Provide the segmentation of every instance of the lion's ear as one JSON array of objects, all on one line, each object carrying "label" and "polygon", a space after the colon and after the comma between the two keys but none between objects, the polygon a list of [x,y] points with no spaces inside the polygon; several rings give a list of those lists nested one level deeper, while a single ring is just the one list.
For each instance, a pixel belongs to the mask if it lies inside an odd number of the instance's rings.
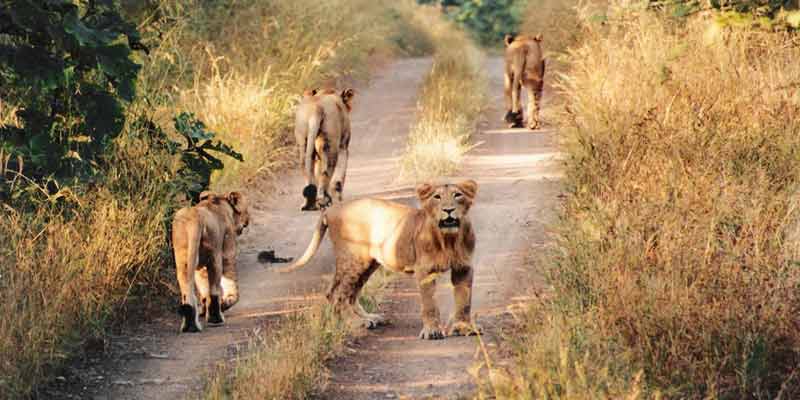
[{"label": "lion's ear", "polygon": [[534,40],[540,42],[543,40],[543,36],[540,32],[540,34],[538,34],[534,36]]},{"label": "lion's ear", "polygon": [[227,194],[227,201],[229,202],[236,212],[240,213],[242,212],[241,207],[243,203],[244,195],[239,192],[231,192]]},{"label": "lion's ear", "polygon": [[458,187],[463,191],[466,196],[470,198],[474,198],[477,193],[478,185],[476,181],[472,180],[467,180],[457,184]]},{"label": "lion's ear", "polygon": [[431,184],[427,183],[423,183],[423,184],[418,185],[416,189],[416,193],[419,199],[423,201],[427,200],[432,194],[434,192],[434,188]]},{"label": "lion's ear", "polygon": [[318,93],[318,89],[316,88],[312,88],[314,89],[306,89],[303,94],[306,97],[310,97],[314,96]]},{"label": "lion's ear", "polygon": [[205,200],[215,195],[212,191],[204,191],[200,193],[199,198],[198,200],[201,201]]},{"label": "lion's ear", "polygon": [[506,34],[504,38],[504,42],[506,46],[509,46],[513,41],[515,37],[515,35],[513,34]]}]

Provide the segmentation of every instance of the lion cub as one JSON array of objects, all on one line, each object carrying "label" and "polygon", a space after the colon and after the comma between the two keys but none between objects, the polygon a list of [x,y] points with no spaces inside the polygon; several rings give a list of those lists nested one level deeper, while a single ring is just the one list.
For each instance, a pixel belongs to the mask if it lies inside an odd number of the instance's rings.
[{"label": "lion cub", "polygon": [[420,289],[423,327],[419,335],[420,339],[442,339],[444,335],[434,297],[437,276],[449,270],[454,288],[455,311],[449,331],[449,335],[462,335],[474,333],[470,317],[473,274],[471,259],[475,245],[475,234],[468,214],[477,192],[477,182],[469,180],[456,184],[433,185],[424,184],[417,187],[416,193],[422,207],[418,209],[386,200],[366,198],[337,204],[323,212],[309,245],[302,257],[279,272],[289,272],[307,264],[317,251],[328,228],[336,257],[336,271],[326,297],[338,311],[345,309],[370,329],[384,322],[382,315],[366,313],[358,302],[358,294],[373,272],[380,266],[414,275]]},{"label": "lion cub", "polygon": [[[202,328],[199,317],[208,314],[207,321],[210,326],[220,325],[225,321],[222,313],[238,301],[238,282],[235,262],[237,253],[236,239],[249,224],[248,204],[244,195],[238,191],[222,194],[203,192],[200,196],[200,202],[194,206],[181,209],[175,215],[172,227],[172,238],[177,274],[181,295],[181,302],[179,312],[183,318],[181,332],[199,332]],[[199,313],[196,290],[200,293],[202,308]]]}]

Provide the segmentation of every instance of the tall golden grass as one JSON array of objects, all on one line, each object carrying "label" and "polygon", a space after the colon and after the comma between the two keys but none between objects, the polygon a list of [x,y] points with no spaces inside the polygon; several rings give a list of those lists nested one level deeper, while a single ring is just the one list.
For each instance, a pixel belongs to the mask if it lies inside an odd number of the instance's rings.
[{"label": "tall golden grass", "polygon": [[7,317],[0,320],[0,398],[25,398],[38,384],[49,381],[52,367],[61,363],[80,347],[85,339],[101,336],[109,319],[120,321],[125,318],[115,318],[113,314],[125,309],[127,299],[134,295],[143,295],[138,304],[151,303],[148,291],[141,291],[141,287],[163,287],[157,283],[164,266],[166,222],[172,203],[164,200],[169,191],[158,177],[170,168],[161,162],[169,158],[150,151],[141,152],[140,142],[130,146],[122,146],[111,156],[117,161],[108,174],[107,186],[87,193],[59,192],[63,199],[43,199],[35,210],[16,210],[5,204],[0,216],[0,310]]},{"label": "tall golden grass", "polygon": [[800,182],[800,47],[790,34],[731,28],[720,35],[706,35],[714,15],[678,22],[660,15],[611,7],[604,25],[587,23],[583,43],[570,51],[571,69],[560,83],[569,105],[561,120],[562,147],[566,153],[566,198],[558,229],[558,249],[548,276],[553,289],[525,315],[515,345],[518,357],[513,382],[504,385],[514,398],[738,398],[795,398],[800,394],[797,316],[800,305],[798,257],[798,189]]},{"label": "tall golden grass", "polygon": [[471,148],[470,139],[487,98],[485,73],[483,69],[484,56],[481,50],[471,41],[466,33],[456,29],[431,7],[420,14],[424,18],[436,45],[433,66],[430,72],[425,78],[419,96],[416,120],[409,133],[406,149],[401,159],[401,179],[420,181],[450,174],[456,171],[467,151]]}]

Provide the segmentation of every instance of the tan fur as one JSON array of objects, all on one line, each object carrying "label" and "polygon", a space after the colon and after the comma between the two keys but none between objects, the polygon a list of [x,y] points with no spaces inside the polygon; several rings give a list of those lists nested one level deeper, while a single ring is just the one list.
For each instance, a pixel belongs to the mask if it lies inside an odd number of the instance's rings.
[{"label": "tan fur", "polygon": [[289,272],[307,264],[319,248],[322,239],[329,228],[336,258],[336,271],[327,295],[329,301],[340,311],[347,309],[368,327],[376,326],[384,321],[381,315],[365,313],[357,301],[359,292],[374,271],[380,266],[414,275],[420,288],[423,327],[419,338],[428,339],[439,339],[444,337],[434,297],[436,278],[450,269],[456,307],[449,335],[472,334],[470,314],[473,273],[471,259],[475,244],[475,237],[468,213],[477,191],[477,183],[470,180],[461,183],[435,186],[423,184],[416,189],[422,207],[418,209],[394,202],[378,199],[361,199],[335,205],[323,212],[306,253],[293,264],[280,271]]},{"label": "tan fur", "polygon": [[539,113],[544,81],[545,65],[541,47],[542,36],[521,35],[517,36],[506,35],[505,40],[506,47],[505,52],[505,95],[507,111],[505,119],[512,127],[521,127],[523,119],[521,104],[521,92],[523,85],[526,89],[528,99],[527,120],[528,129],[538,129],[540,125]]},{"label": "tan fur", "polygon": [[306,183],[302,194],[307,198],[302,210],[310,210],[329,206],[333,201],[329,190],[332,182],[335,193],[335,199],[341,203],[348,158],[351,127],[349,114],[352,108],[352,99],[355,92],[351,89],[345,89],[340,94],[330,89],[319,90],[305,90],[302,99],[296,110],[295,119],[295,137]]},{"label": "tan fur", "polygon": [[[221,324],[225,321],[222,312],[234,305],[239,300],[236,261],[237,252],[236,239],[249,223],[248,205],[245,196],[237,191],[224,194],[203,192],[200,197],[201,201],[193,207],[185,207],[175,214],[172,227],[172,241],[181,296],[180,312],[183,317],[181,332],[196,332],[202,329],[199,317],[207,314],[209,325]],[[198,296],[202,301],[202,310],[198,311]]]}]

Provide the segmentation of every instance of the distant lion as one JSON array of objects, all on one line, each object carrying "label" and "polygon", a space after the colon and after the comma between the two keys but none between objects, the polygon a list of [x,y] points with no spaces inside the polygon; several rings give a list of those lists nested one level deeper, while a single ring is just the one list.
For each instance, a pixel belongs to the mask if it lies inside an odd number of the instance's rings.
[{"label": "distant lion", "polygon": [[533,36],[529,35],[506,35],[504,40],[505,44],[505,95],[507,111],[504,119],[512,127],[523,127],[523,116],[521,102],[521,91],[523,85],[526,89],[528,98],[527,123],[528,128],[532,130],[538,129],[540,125],[539,113],[544,81],[545,65],[541,47],[542,34]]},{"label": "distant lion", "polygon": [[423,327],[419,335],[420,339],[442,339],[444,335],[434,297],[437,276],[450,270],[455,300],[455,311],[449,331],[449,335],[462,335],[474,333],[470,317],[473,276],[471,259],[475,245],[475,237],[468,213],[477,192],[477,182],[469,180],[456,184],[437,185],[422,184],[415,190],[422,207],[418,209],[386,200],[366,198],[337,204],[323,212],[311,241],[303,256],[291,265],[279,271],[288,272],[306,265],[317,251],[328,228],[336,259],[336,269],[327,297],[337,311],[345,309],[369,329],[384,322],[382,315],[366,313],[357,300],[360,291],[371,275],[380,266],[414,275],[420,288]]},{"label": "distant lion", "polygon": [[321,90],[306,90],[296,110],[295,119],[295,137],[301,159],[305,181],[303,192],[306,201],[301,210],[314,210],[332,205],[332,197],[330,193],[330,185],[332,181],[336,199],[341,202],[342,198],[349,152],[349,145],[351,132],[350,115],[354,93],[353,89],[346,89],[339,93],[329,89]]},{"label": "distant lion", "polygon": [[[194,206],[182,208],[175,215],[172,228],[172,241],[181,296],[179,312],[183,318],[181,332],[197,332],[201,330],[200,317],[206,315],[208,324],[212,326],[224,323],[224,318],[222,312],[233,306],[239,300],[236,264],[237,247],[236,239],[249,224],[248,204],[244,195],[238,192],[219,194],[204,191],[200,196],[200,202]],[[201,300],[202,309],[198,311],[198,298],[197,291]]]}]

